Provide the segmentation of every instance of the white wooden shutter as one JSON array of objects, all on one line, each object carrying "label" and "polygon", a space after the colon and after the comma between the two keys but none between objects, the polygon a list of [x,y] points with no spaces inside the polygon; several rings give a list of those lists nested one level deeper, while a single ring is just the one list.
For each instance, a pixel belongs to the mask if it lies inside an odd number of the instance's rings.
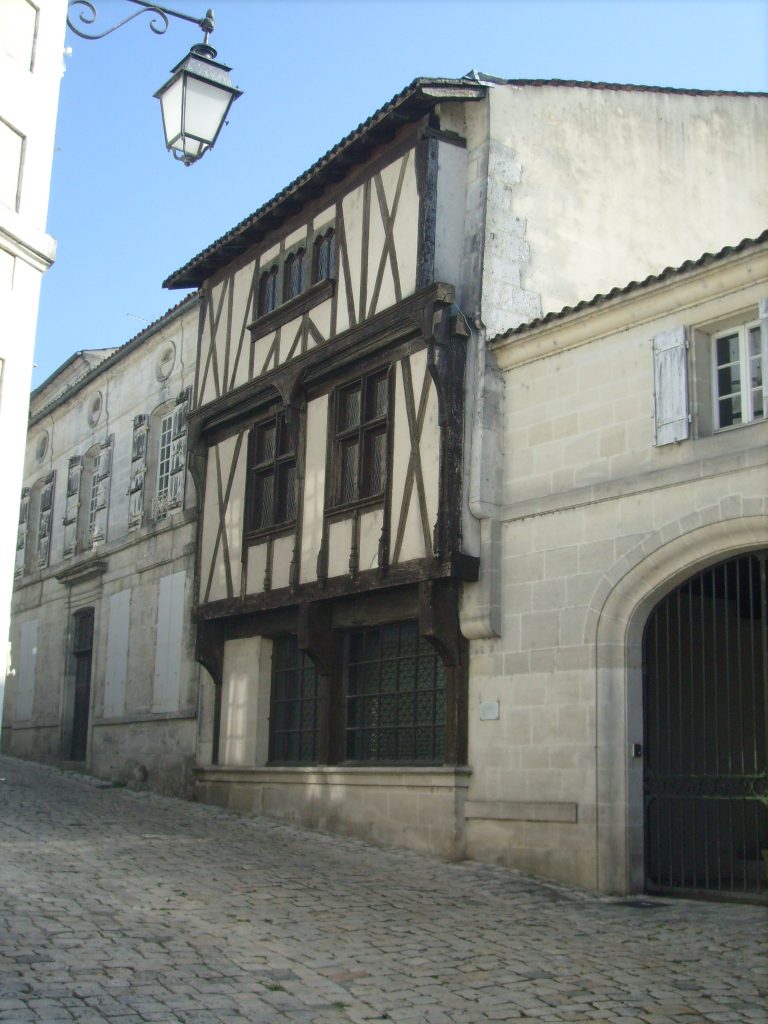
[{"label": "white wooden shutter", "polygon": [[136,529],[142,525],[144,514],[144,496],[145,478],[147,466],[147,449],[149,426],[149,417],[143,414],[135,417],[133,421],[133,438],[129,490],[129,530]]},{"label": "white wooden shutter", "polygon": [[102,540],[106,539],[110,480],[112,464],[112,434],[100,448],[94,466],[96,494],[94,522],[91,537],[92,541]]},{"label": "white wooden shutter", "polygon": [[689,435],[688,370],[686,327],[680,326],[661,333],[653,338],[655,435],[655,445],[659,446],[686,439]]},{"label": "white wooden shutter", "polygon": [[45,480],[41,492],[38,525],[37,566],[42,569],[48,567],[49,562],[55,478],[55,469]]},{"label": "white wooden shutter", "polygon": [[31,496],[31,491],[29,487],[23,487],[21,495],[15,563],[15,577],[18,578],[24,574],[26,555],[26,548],[28,533],[28,521]]},{"label": "white wooden shutter", "polygon": [[172,431],[172,443],[171,462],[167,501],[169,511],[183,508],[186,476],[187,415],[191,389],[188,387],[178,396],[173,416]]},{"label": "white wooden shutter", "polygon": [[83,459],[80,455],[69,458],[65,510],[63,523],[64,529],[63,553],[65,557],[73,555],[76,549],[78,512],[80,501],[80,488],[83,465]]}]

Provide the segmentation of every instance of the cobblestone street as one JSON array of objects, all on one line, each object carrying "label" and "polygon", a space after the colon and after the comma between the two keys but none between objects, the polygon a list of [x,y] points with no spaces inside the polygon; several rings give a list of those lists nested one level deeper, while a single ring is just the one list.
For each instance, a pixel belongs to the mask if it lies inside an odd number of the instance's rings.
[{"label": "cobblestone street", "polygon": [[124,789],[50,768],[0,757],[0,1021],[161,1022],[227,1022],[333,1024],[392,1021],[401,1024],[465,1024],[521,1020],[685,1024],[766,1021],[766,912],[760,907],[653,899],[624,901],[532,881],[505,869],[468,863],[448,864],[408,852],[394,851]]}]

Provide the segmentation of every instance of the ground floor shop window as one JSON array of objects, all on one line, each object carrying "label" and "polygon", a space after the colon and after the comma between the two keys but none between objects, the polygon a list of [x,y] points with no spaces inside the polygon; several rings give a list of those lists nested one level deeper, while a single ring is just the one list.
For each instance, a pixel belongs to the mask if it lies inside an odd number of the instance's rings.
[{"label": "ground floor shop window", "polygon": [[417,622],[403,622],[351,632],[347,638],[345,658],[346,706],[346,758],[351,761],[412,763],[443,763],[445,750],[446,680],[444,667],[434,648],[419,636]]},{"label": "ground floor shop window", "polygon": [[311,764],[318,760],[318,681],[316,669],[309,657],[299,650],[296,636],[287,635],[275,638],[273,642],[270,723],[270,762],[281,764]]},{"label": "ground floor shop window", "polygon": [[405,621],[339,633],[338,658],[333,665],[334,672],[322,682],[310,657],[299,649],[296,635],[277,636],[273,639],[269,737],[269,763],[277,764],[348,763],[391,764],[443,764],[446,759],[446,719],[447,689],[446,670],[435,648],[420,636],[416,621]]}]

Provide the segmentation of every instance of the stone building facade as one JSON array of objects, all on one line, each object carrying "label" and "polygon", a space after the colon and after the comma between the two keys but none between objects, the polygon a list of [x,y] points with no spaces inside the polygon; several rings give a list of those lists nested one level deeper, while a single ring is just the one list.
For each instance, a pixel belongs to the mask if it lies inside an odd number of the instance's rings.
[{"label": "stone building facade", "polygon": [[[470,856],[610,892],[717,890],[760,897],[765,833],[765,594],[766,237],[728,249],[768,223],[768,97],[581,83],[508,81],[472,74],[460,80],[419,78],[285,189],[169,277],[166,286],[200,290],[133,342],[57,392],[66,374],[85,371],[80,353],[34,402],[21,521],[14,626],[15,671],[5,748],[30,756],[83,756],[96,773],[119,778],[147,774],[150,785],[185,793],[193,759],[195,797],[243,810],[456,858]],[[716,638],[703,697],[694,684],[704,637]],[[92,681],[85,729],[77,693],[88,662]]]},{"label": "stone building facade", "polygon": [[[2,11],[3,26],[0,35],[0,312],[0,436],[3,440],[0,465],[4,484],[12,494],[21,486],[35,336],[42,276],[54,260],[56,244],[46,231],[57,106],[62,73],[66,0],[50,0],[42,5],[31,0],[4,0]],[[0,513],[0,706],[2,701],[6,669],[17,511],[14,502],[3,502]]]},{"label": "stone building facade", "polygon": [[145,784],[161,792],[189,794],[196,741],[198,668],[194,661],[191,619],[196,521],[195,494],[186,470],[187,422],[198,322],[198,299],[193,294],[121,348],[77,353],[32,394],[24,485],[19,516],[11,639],[13,658],[3,717],[2,744],[4,752],[37,759],[84,763],[95,774],[121,782]]},{"label": "stone building facade", "polygon": [[504,384],[504,488],[499,513],[502,559],[501,637],[472,645],[471,679],[476,705],[494,702],[494,721],[471,720],[471,748],[484,751],[475,763],[466,815],[466,853],[607,891],[702,891],[756,898],[768,890],[768,773],[766,725],[768,706],[768,620],[766,574],[768,556],[768,231],[758,238],[500,335],[490,345]]},{"label": "stone building facade", "polygon": [[[413,83],[265,205],[170,276],[167,286],[201,288],[201,327],[190,431],[192,464],[202,498],[196,572],[197,657],[205,667],[196,792],[203,800],[450,856],[475,856],[614,892],[642,888],[637,852],[637,793],[622,804],[619,781],[637,770],[601,717],[581,603],[597,599],[578,590],[613,572],[645,530],[627,511],[603,541],[584,526],[595,564],[577,550],[556,582],[522,577],[516,560],[539,554],[554,576],[565,539],[555,526],[542,553],[538,539],[554,521],[543,514],[559,492],[588,487],[646,472],[659,514],[674,467],[658,475],[654,444],[639,461],[637,423],[654,399],[639,361],[628,395],[630,371],[573,366],[537,391],[530,429],[523,418],[529,365],[513,378],[498,366],[517,343],[487,340],[560,308],[753,234],[765,222],[766,96],[552,82],[508,82],[472,74],[461,80],[423,79]],[[584,387],[582,403],[597,400],[599,383],[608,406],[592,408],[594,436],[579,437],[579,418],[560,427],[575,434],[568,457],[546,447],[559,388]],[[679,450],[699,466],[703,447],[752,446],[757,427]],[[690,479],[689,510],[713,500]],[[595,530],[609,506],[592,500],[588,514]],[[600,350],[584,343],[578,359]]]}]

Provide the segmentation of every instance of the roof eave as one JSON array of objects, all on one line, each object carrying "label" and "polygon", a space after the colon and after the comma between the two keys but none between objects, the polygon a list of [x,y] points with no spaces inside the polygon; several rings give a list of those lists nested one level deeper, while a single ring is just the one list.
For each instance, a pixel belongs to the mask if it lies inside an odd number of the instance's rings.
[{"label": "roof eave", "polygon": [[448,79],[417,79],[330,150],[305,172],[269,201],[167,278],[162,284],[169,289],[200,287],[208,277],[256,244],[288,218],[300,210],[305,203],[342,179],[352,167],[364,162],[373,148],[392,139],[402,124],[417,121],[441,102],[477,101],[485,97],[489,87],[476,82]]}]

